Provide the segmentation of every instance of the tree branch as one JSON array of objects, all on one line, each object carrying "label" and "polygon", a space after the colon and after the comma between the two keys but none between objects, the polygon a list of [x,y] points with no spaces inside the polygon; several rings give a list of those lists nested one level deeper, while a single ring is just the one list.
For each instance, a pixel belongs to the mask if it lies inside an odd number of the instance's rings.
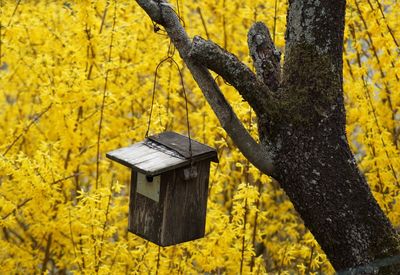
[{"label": "tree branch", "polygon": [[238,148],[249,161],[262,172],[269,175],[273,175],[273,162],[268,156],[263,147],[255,142],[255,141],[247,131],[226,100],[207,68],[194,62],[189,56],[189,52],[191,48],[191,42],[187,34],[181,24],[176,14],[165,1],[156,2],[151,0],[136,0],[137,3],[144,9],[151,19],[164,27],[174,45],[179,52],[181,57],[185,62],[193,77],[201,89],[206,99],[212,108],[224,129],[232,139]]},{"label": "tree branch", "polygon": [[196,35],[193,40],[192,47],[189,54],[196,62],[205,66],[218,74],[238,90],[238,91],[254,110],[259,115],[270,109],[267,103],[271,104],[271,93],[266,85],[258,79],[254,73],[234,55],[228,52],[210,40],[206,40]]},{"label": "tree branch", "polygon": [[281,66],[280,65],[280,57],[281,53],[276,49],[271,37],[270,33],[267,27],[264,23],[260,22],[256,22],[250,29],[248,33],[248,45],[254,64],[258,77],[269,87],[271,91],[275,92],[278,90],[280,83]]}]

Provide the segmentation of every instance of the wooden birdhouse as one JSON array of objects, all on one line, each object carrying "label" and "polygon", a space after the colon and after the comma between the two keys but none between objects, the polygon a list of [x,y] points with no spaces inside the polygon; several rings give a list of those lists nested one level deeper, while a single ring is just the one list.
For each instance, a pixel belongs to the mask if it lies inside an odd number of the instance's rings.
[{"label": "wooden birdhouse", "polygon": [[121,148],[108,153],[107,157],[132,169],[130,197],[128,230],[133,233],[161,246],[173,245],[203,237],[205,232],[206,210],[207,202],[210,161],[218,162],[216,150],[194,140],[173,132],[165,132],[147,138],[143,141],[128,147]]}]

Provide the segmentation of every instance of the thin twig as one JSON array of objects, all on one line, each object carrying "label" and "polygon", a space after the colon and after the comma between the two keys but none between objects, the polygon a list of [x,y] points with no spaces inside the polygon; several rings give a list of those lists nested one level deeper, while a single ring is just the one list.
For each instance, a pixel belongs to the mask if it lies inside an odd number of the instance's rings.
[{"label": "thin twig", "polygon": [[196,9],[199,14],[204,30],[206,34],[207,39],[209,40],[210,38],[206,23],[200,8],[199,7]]},{"label": "thin twig", "polygon": [[[93,60],[89,63],[89,61],[86,66],[86,69],[88,71],[87,78],[85,79],[90,80],[91,78],[92,73],[93,71],[94,63],[93,59],[94,60],[96,56],[91,39],[92,38],[91,34],[91,30],[92,29],[88,28],[87,23],[85,26],[85,30],[87,38],[88,43],[87,50],[87,56],[88,60],[91,59]],[[89,68],[87,68],[88,64],[89,66]]]},{"label": "thin twig", "polygon": [[[106,99],[106,94],[110,70],[108,69],[107,69],[105,78],[101,108],[100,113],[100,118],[98,130],[97,144],[96,165],[96,181],[95,186],[98,190],[99,175],[100,153],[100,143],[102,127],[103,120],[104,114],[104,107]],[[108,63],[112,62],[111,61],[113,44],[115,27],[116,23],[116,12],[117,8],[116,4],[116,0],[114,2],[114,10],[113,23],[111,32],[111,36],[109,48],[108,59]]]},{"label": "thin twig", "polygon": [[108,197],[107,208],[106,207],[105,220],[103,224],[102,233],[102,235],[100,241],[100,247],[98,253],[98,262],[95,269],[97,274],[101,265],[101,260],[103,245],[104,238],[107,224],[108,224],[108,218],[110,207],[112,194],[113,182],[110,185],[110,193]]},{"label": "thin twig", "polygon": [[82,235],[80,232],[79,237],[79,246],[82,262],[82,268],[85,269],[86,267],[86,265],[84,255],[85,255],[83,251],[83,244],[82,239]]},{"label": "thin twig", "polygon": [[[391,170],[394,178],[396,182],[396,186],[400,189],[400,185],[399,180],[395,171],[390,157],[387,149],[385,141],[383,140],[382,133],[383,133],[380,124],[378,120],[378,117],[371,97],[369,91],[368,87],[367,82],[364,75],[361,76],[363,82],[364,88],[364,92],[366,99],[370,106],[374,119],[374,121],[377,127],[380,139],[382,143],[384,150],[386,156],[388,161],[389,167]],[[360,54],[357,51],[357,63],[360,69],[362,69],[362,65],[361,58]],[[354,39],[356,39],[355,33],[353,30],[352,34]]]},{"label": "thin twig", "polygon": [[247,197],[245,200],[245,210],[244,214],[243,229],[242,245],[241,250],[241,255],[240,270],[239,274],[243,274],[243,270],[245,249],[245,245],[246,237],[245,239],[246,234],[247,216],[248,212]]},{"label": "thin twig", "polygon": [[306,268],[306,274],[310,274],[311,270],[312,259],[315,247],[314,249],[314,245],[312,245],[310,255],[310,259],[308,264]]},{"label": "thin twig", "polygon": [[103,25],[104,27],[106,17],[110,3],[110,2],[111,1],[107,0],[105,9],[104,10],[102,17],[102,19],[100,27],[99,34],[101,34],[103,29]]},{"label": "thin twig", "polygon": [[273,21],[274,19],[273,28],[273,36],[272,38],[274,44],[276,41],[276,35],[277,19],[277,6],[278,0],[275,0],[274,5],[274,14]]},{"label": "thin twig", "polygon": [[9,151],[17,142],[23,135],[25,133],[30,129],[32,125],[36,122],[48,111],[49,111],[52,105],[52,102],[48,107],[33,119],[27,127],[25,127],[21,134],[17,136],[14,140],[7,148],[3,154],[4,157]]},{"label": "thin twig", "polygon": [[81,174],[83,173],[75,173],[71,175],[61,179],[53,181],[51,184],[51,185],[55,184],[60,183],[71,178],[73,178],[80,175]]},{"label": "thin twig", "polygon": [[254,218],[254,224],[252,236],[252,242],[253,246],[256,251],[255,252],[256,254],[252,256],[250,267],[250,271],[252,272],[255,265],[255,259],[258,255],[257,254],[256,244],[256,240],[258,225],[258,215],[260,210],[261,204],[261,190],[262,184],[260,180],[257,180],[257,188],[259,195],[256,204],[256,209],[259,211],[256,211]]},{"label": "thin twig", "polygon": [[[226,49],[227,49],[228,43],[227,37],[226,22],[225,13],[226,15],[225,11],[222,16],[223,33],[223,48]],[[226,11],[226,0],[223,0],[223,10]]]},{"label": "thin twig", "polygon": [[12,14],[7,25],[7,27],[11,27],[10,26],[12,22],[12,20],[17,11],[18,8],[21,2],[21,0],[17,0],[19,1],[17,2]]},{"label": "thin twig", "polygon": [[22,203],[18,204],[14,210],[4,216],[3,216],[2,220],[4,220],[8,218],[11,214],[13,214],[22,207],[30,201],[33,199],[31,198],[24,200]]},{"label": "thin twig", "polygon": [[50,255],[50,249],[52,242],[52,233],[49,233],[48,235],[47,242],[46,246],[45,253],[42,265],[41,274],[45,274],[46,269],[48,261],[49,261]]},{"label": "thin twig", "polygon": [[160,260],[161,248],[159,245],[158,249],[157,260],[156,271],[156,275],[160,274],[159,273],[160,265]]},{"label": "thin twig", "polygon": [[[76,244],[74,240],[72,229],[71,211],[69,208],[69,221],[70,237],[72,242],[74,253],[75,258],[77,259]],[[78,261],[78,266],[81,273],[83,273],[82,267],[81,266],[79,262]]]}]

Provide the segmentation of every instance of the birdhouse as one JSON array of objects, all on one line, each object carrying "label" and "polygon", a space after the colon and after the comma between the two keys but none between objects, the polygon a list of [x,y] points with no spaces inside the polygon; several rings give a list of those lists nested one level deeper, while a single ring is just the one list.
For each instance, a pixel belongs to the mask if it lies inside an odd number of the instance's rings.
[{"label": "birdhouse", "polygon": [[173,132],[166,132],[146,138],[144,141],[122,148],[107,153],[107,157],[130,168],[132,172],[131,179],[128,230],[135,234],[161,246],[169,246],[203,237],[205,232],[206,213],[208,189],[210,162],[218,162],[216,150],[194,140]]}]

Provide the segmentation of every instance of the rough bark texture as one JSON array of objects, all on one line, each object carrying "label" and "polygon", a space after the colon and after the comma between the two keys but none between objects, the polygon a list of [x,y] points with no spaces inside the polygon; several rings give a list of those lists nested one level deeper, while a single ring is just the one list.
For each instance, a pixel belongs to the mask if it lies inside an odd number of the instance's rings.
[{"label": "rough bark texture", "polygon": [[189,54],[193,59],[200,63],[205,65],[210,69],[217,73],[238,90],[243,97],[251,106],[255,110],[257,114],[261,114],[274,107],[273,100],[268,87],[243,63],[234,55],[226,51],[211,41],[207,41],[197,36],[194,37],[191,50]]},{"label": "rough bark texture", "polygon": [[[346,139],[342,79],[342,51],[345,11],[345,0],[289,0],[287,23],[285,57],[282,73],[277,54],[268,32],[262,23],[258,23],[251,28],[248,37],[249,48],[257,71],[257,77],[246,67],[242,67],[239,60],[211,42],[196,38],[189,48],[185,43],[183,51],[175,40],[185,39],[189,43],[188,38],[174,38],[176,31],[168,31],[171,26],[162,21],[159,13],[152,14],[143,3],[156,3],[149,0],[136,0],[153,19],[165,27],[189,68],[203,65],[215,71],[232,83],[255,110],[258,118],[262,152],[270,165],[267,171],[249,158],[254,165],[278,180],[307,226],[313,234],[336,270],[344,270],[354,267],[358,267],[356,274],[398,274],[400,264],[393,260],[390,265],[382,265],[381,259],[391,259],[400,253],[400,241],[397,233],[374,199],[365,179],[358,169]],[[207,79],[194,76],[206,97],[221,97],[219,90],[207,91]],[[222,123],[229,135],[237,136],[234,129],[229,129]],[[226,107],[213,108],[217,115]],[[263,82],[269,88],[263,88],[259,82]],[[261,98],[268,99],[259,103],[260,92]],[[213,51],[213,58],[206,58]],[[251,87],[249,80],[254,82]],[[161,13],[165,18],[167,14]],[[258,156],[260,152],[254,151]]]},{"label": "rough bark texture", "polygon": [[[279,116],[271,118],[268,135],[261,138],[268,141],[268,151],[273,152],[277,178],[307,226],[313,234],[335,268],[339,270],[358,266],[399,253],[399,242],[397,234],[375,200],[364,178],[359,171],[346,139],[342,81],[342,50],[344,23],[345,1],[308,1],[294,0],[289,2],[289,11],[287,19],[286,45],[282,84],[280,92],[282,110]],[[382,274],[398,273],[399,267],[399,266],[380,270]],[[374,273],[372,265],[368,272]]]},{"label": "rough bark texture", "polygon": [[281,73],[280,64],[280,57],[281,53],[276,49],[271,37],[270,33],[267,27],[261,22],[256,22],[250,29],[248,33],[248,42],[250,54],[254,62],[253,63],[256,69],[258,77],[275,93],[278,89],[280,84]]}]

